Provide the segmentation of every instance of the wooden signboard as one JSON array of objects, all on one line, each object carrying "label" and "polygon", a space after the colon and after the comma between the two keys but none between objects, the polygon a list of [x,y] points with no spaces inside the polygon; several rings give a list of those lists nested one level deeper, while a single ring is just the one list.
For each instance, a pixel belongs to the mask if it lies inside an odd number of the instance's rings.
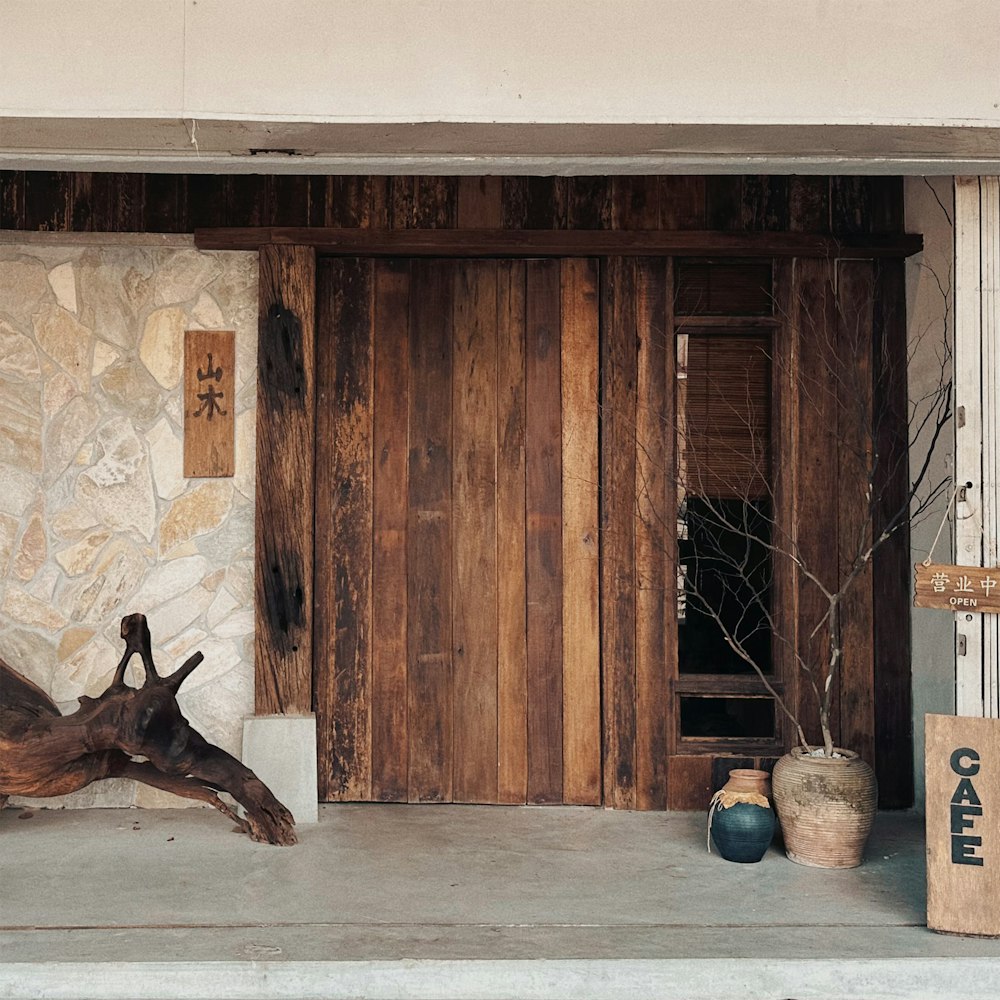
[{"label": "wooden signboard", "polygon": [[921,563],[915,565],[915,606],[956,611],[971,611],[983,613],[1000,613],[1000,567],[980,567],[937,564],[925,565]]},{"label": "wooden signboard", "polygon": [[936,931],[979,936],[1000,937],[1000,719],[960,717],[925,715],[926,821],[928,905],[928,927]]},{"label": "wooden signboard", "polygon": [[190,331],[185,331],[184,384],[184,476],[190,478],[234,476],[235,381],[235,336],[233,331]]}]

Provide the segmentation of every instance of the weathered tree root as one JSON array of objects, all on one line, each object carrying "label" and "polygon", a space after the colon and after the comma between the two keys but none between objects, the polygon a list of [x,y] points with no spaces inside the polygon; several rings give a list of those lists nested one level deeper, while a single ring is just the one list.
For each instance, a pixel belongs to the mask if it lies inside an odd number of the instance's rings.
[{"label": "weathered tree root", "polygon": [[[255,774],[226,752],[206,741],[182,716],[175,697],[181,685],[204,658],[198,651],[171,675],[161,678],[153,664],[150,635],[144,614],[133,614],[122,619],[121,633],[127,647],[108,689],[99,698],[80,697],[80,709],[65,717],[43,691],[0,659],[0,807],[10,795],[41,797],[64,795],[103,778],[127,777],[181,796],[206,802],[230,818],[255,841],[281,845],[295,844],[294,818]],[[141,656],[146,675],[142,688],[130,688],[124,681],[126,665],[136,652]],[[217,795],[226,791],[245,809],[245,819],[240,819]]]}]

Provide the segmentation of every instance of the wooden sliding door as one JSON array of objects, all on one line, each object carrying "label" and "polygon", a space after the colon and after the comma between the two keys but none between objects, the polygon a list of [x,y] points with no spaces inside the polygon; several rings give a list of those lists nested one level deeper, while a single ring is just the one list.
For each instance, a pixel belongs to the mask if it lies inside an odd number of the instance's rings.
[{"label": "wooden sliding door", "polygon": [[596,260],[482,260],[327,258],[318,265],[315,595],[315,693],[320,736],[321,798],[332,800],[598,804],[601,800],[601,714],[598,511],[598,266]]}]

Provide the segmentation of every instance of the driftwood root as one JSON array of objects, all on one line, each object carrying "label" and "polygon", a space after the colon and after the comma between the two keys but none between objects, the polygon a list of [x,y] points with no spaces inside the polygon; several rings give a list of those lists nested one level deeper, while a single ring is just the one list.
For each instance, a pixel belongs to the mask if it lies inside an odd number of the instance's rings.
[{"label": "driftwood root", "polygon": [[[204,659],[198,651],[173,673],[161,678],[153,662],[151,639],[145,616],[135,613],[122,619],[121,634],[127,646],[108,689],[97,698],[81,697],[78,711],[65,717],[43,691],[0,659],[0,809],[10,795],[46,797],[66,794],[104,778],[123,777],[209,804],[234,821],[253,841],[287,846],[295,843],[294,818],[255,774],[226,752],[205,740],[182,715],[175,697],[182,683]],[[137,689],[126,685],[124,678],[128,661],[138,653],[145,669],[144,684]],[[246,816],[241,819],[217,793],[226,792],[242,806]]]}]

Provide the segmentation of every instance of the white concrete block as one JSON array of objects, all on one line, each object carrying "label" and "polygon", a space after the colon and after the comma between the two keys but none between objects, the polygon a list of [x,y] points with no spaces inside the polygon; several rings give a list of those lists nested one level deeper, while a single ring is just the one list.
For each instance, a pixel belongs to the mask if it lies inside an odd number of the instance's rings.
[{"label": "white concrete block", "polygon": [[244,720],[243,745],[243,763],[257,775],[292,813],[298,826],[318,823],[318,788],[316,718],[313,714],[299,716],[277,715],[249,717]]}]

